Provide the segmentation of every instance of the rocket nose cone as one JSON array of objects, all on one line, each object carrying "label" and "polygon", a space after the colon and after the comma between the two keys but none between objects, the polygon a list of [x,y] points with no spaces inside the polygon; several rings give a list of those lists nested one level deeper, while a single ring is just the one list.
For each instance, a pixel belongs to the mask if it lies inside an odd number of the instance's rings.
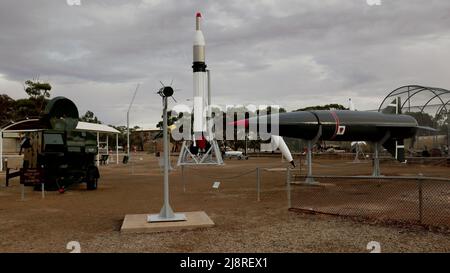
[{"label": "rocket nose cone", "polygon": [[202,16],[200,12],[197,12],[196,15],[196,17],[200,17],[201,19]]}]

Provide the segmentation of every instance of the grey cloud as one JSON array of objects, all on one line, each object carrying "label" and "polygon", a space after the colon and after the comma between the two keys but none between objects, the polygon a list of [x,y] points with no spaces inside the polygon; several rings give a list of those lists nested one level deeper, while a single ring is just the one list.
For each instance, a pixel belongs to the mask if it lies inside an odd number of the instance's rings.
[{"label": "grey cloud", "polygon": [[[143,83],[133,114],[133,120],[136,124],[152,126],[160,118],[160,100],[154,93],[159,86],[159,79],[169,83],[174,78],[176,87],[183,90],[176,95],[180,102],[186,102],[192,95],[191,62],[194,14],[199,9],[204,15],[203,27],[207,43],[207,63],[212,72],[214,102],[223,104],[252,103],[277,103],[289,109],[326,102],[346,103],[350,95],[360,108],[373,109],[386,93],[400,85],[411,83],[420,83],[446,87],[450,86],[445,70],[450,57],[447,49],[450,43],[450,2],[443,0],[422,1],[418,0],[384,0],[381,6],[369,7],[365,0],[281,1],[161,1],[81,0],[82,6],[70,8],[64,0],[27,1],[23,0],[5,0],[0,3],[0,72],[7,87],[12,81],[21,82],[37,74],[50,79],[55,87],[55,93],[74,98],[82,110],[92,109],[106,123],[122,124],[132,91],[137,82]],[[24,90],[4,90],[0,77],[0,91],[18,97]]]}]

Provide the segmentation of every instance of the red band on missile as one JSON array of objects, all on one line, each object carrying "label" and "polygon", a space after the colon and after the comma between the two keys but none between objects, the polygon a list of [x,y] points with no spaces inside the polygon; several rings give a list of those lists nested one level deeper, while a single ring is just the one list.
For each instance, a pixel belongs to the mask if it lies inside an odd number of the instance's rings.
[{"label": "red band on missile", "polygon": [[339,117],[337,115],[334,111],[332,111],[330,112],[333,117],[335,121],[335,130],[333,136],[329,139],[332,140],[337,136],[337,134],[339,129],[340,123]]}]

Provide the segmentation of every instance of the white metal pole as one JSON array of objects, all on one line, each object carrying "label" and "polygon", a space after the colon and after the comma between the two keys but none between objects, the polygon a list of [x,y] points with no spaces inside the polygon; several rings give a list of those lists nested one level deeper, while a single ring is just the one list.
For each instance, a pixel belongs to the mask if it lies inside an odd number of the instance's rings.
[{"label": "white metal pole", "polygon": [[130,158],[130,138],[129,123],[129,111],[128,109],[127,116],[127,151],[128,161]]},{"label": "white metal pole", "polygon": [[116,164],[119,164],[119,153],[118,142],[119,144],[118,139],[118,134],[116,134]]},{"label": "white metal pole", "polygon": [[108,157],[107,162],[105,163],[109,164],[109,137],[107,134],[106,139],[106,149]]},{"label": "white metal pole", "polygon": [[164,204],[161,210],[160,215],[161,218],[174,218],[174,214],[172,208],[170,207],[169,196],[169,178],[168,180],[169,172],[169,153],[167,127],[167,97],[163,97],[163,139],[164,161]]},{"label": "white metal pole", "polygon": [[308,166],[306,181],[304,182],[309,183],[315,183],[315,181],[312,175],[312,156],[313,142],[310,140],[308,140],[307,143],[307,162]]},{"label": "white metal pole", "polygon": [[138,83],[135,90],[131,101],[129,107],[127,111],[127,152],[128,160],[130,160],[130,137],[129,120],[129,115],[130,111],[135,99],[137,92],[139,88],[140,84]]},{"label": "white metal pole", "polygon": [[374,146],[373,165],[373,172],[372,176],[377,177],[379,177],[381,172],[380,173],[379,156],[379,142],[375,142]]},{"label": "white metal pole", "polygon": [[99,140],[100,140],[99,136],[99,132],[97,130],[97,166],[99,166],[100,152],[100,145]]}]

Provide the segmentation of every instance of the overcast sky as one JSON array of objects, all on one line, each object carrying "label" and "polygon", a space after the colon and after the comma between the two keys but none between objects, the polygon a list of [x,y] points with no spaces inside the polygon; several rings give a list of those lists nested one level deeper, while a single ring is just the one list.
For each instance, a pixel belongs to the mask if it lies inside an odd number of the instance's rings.
[{"label": "overcast sky", "polygon": [[191,104],[192,90],[192,46],[196,11],[201,11],[204,18],[202,25],[207,45],[206,62],[211,71],[213,102],[217,104],[277,104],[290,110],[315,104],[338,103],[346,105],[350,96],[359,110],[376,109],[384,96],[390,91],[402,85],[418,84],[450,88],[450,0],[382,0],[381,5],[368,5],[366,0],[244,0],[201,1],[197,0],[80,0],[81,5],[69,5],[73,0],[0,0],[0,92],[15,98],[25,97],[22,82],[39,74],[41,81],[48,81],[53,85],[52,96],[65,96],[75,101],[81,113],[91,109],[105,124],[122,125],[126,123],[126,111],[137,83],[142,83],[131,114],[131,123],[142,127],[154,127],[161,115],[161,100],[155,93],[160,86],[160,80],[167,84],[174,80],[174,87],[182,89],[175,96],[179,103]]}]

